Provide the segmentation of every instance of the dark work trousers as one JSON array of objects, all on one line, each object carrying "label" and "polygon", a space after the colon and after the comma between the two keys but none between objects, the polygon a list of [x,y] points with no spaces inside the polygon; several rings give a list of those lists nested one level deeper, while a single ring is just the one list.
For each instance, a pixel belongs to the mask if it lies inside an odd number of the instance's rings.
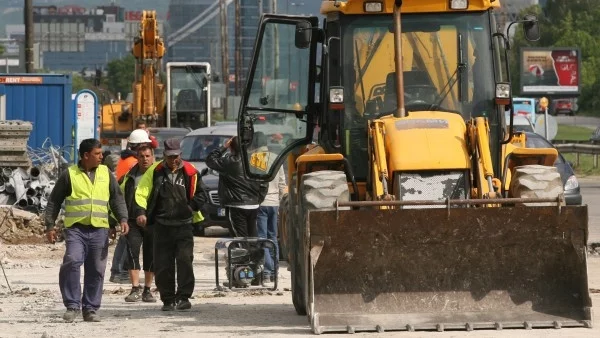
[{"label": "dark work trousers", "polygon": [[129,220],[129,231],[126,236],[128,244],[127,247],[127,262],[126,267],[130,270],[141,270],[142,268],[140,264],[140,249],[143,249],[143,270],[147,272],[154,272],[153,259],[153,236],[152,227],[149,226],[143,227],[138,226],[135,220]]},{"label": "dark work trousers", "polygon": [[[162,302],[166,304],[174,303],[178,300],[189,299],[193,292],[195,284],[195,278],[193,268],[193,249],[194,245],[193,230],[192,224],[185,224],[177,226],[169,226],[157,224],[153,228],[154,236],[154,261],[155,283],[159,291]],[[177,290],[175,283],[175,277],[177,267]]]},{"label": "dark work trousers", "polygon": [[258,208],[254,209],[245,209],[233,207],[229,207],[228,210],[230,227],[230,231],[232,232],[234,237],[257,237],[257,220]]},{"label": "dark work trousers", "polygon": [[[91,311],[95,311],[100,308],[102,296],[104,276],[106,267],[108,252],[108,228],[97,228],[90,226],[83,226],[75,225],[65,229],[66,237],[66,250],[59,273],[59,284],[64,304],[66,308],[80,309]],[[80,283],[81,265],[84,265],[84,276],[83,297]]]}]

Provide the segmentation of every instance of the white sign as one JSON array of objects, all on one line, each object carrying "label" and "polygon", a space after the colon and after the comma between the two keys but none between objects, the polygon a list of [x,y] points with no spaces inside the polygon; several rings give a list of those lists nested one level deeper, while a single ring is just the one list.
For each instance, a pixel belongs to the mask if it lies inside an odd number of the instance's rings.
[{"label": "white sign", "polygon": [[540,135],[544,136],[548,141],[552,141],[556,137],[558,129],[558,124],[556,118],[548,114],[548,135],[546,135],[545,115],[540,113],[536,120],[535,128],[535,132]]},{"label": "white sign", "polygon": [[91,138],[96,138],[96,99],[94,95],[87,91],[83,91],[78,93],[75,100],[76,135],[75,146],[78,150],[79,145],[83,140]]}]

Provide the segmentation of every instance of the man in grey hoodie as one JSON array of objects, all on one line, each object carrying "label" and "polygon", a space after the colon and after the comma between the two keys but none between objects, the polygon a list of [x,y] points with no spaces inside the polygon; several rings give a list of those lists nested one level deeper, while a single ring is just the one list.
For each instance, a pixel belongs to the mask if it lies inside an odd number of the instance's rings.
[{"label": "man in grey hoodie", "polygon": [[[280,200],[287,191],[287,187],[285,173],[282,165],[280,167],[277,174],[273,180],[269,182],[268,191],[264,200],[259,206],[257,218],[257,229],[258,237],[272,240],[275,244],[275,257],[279,257],[278,249],[277,234],[278,224],[277,226],[279,204]],[[263,275],[264,282],[272,282],[274,278],[274,262],[271,256],[268,248],[265,248],[265,263]],[[257,148],[254,152],[270,152],[267,146],[266,137],[260,135],[257,139]],[[269,154],[268,159],[273,160],[277,157],[276,154]]]}]

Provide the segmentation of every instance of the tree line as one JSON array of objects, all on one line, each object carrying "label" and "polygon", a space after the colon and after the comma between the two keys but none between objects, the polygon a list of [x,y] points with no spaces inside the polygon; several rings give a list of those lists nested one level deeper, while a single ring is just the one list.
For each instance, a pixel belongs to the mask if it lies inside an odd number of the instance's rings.
[{"label": "tree line", "polygon": [[540,40],[535,42],[528,42],[524,37],[523,30],[514,24],[515,34],[511,46],[511,77],[514,93],[520,93],[520,48],[525,47],[576,47],[580,49],[582,59],[580,72],[581,84],[581,94],[578,101],[579,111],[595,115],[600,115],[600,52],[600,0],[548,0],[544,10],[539,6],[533,6],[523,10],[520,14],[521,19],[525,14],[537,14],[541,35]]}]

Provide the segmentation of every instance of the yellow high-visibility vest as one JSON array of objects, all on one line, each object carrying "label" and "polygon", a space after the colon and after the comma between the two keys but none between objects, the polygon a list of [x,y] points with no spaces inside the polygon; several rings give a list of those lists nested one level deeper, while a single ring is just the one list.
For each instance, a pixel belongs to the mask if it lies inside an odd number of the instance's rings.
[{"label": "yellow high-visibility vest", "polygon": [[104,165],[99,165],[95,172],[95,179],[93,184],[87,174],[80,169],[76,164],[68,168],[71,184],[71,195],[65,199],[65,227],[71,227],[73,224],[78,223],[99,228],[109,228],[108,216],[109,210],[108,204],[110,197],[110,175],[108,167]]}]

